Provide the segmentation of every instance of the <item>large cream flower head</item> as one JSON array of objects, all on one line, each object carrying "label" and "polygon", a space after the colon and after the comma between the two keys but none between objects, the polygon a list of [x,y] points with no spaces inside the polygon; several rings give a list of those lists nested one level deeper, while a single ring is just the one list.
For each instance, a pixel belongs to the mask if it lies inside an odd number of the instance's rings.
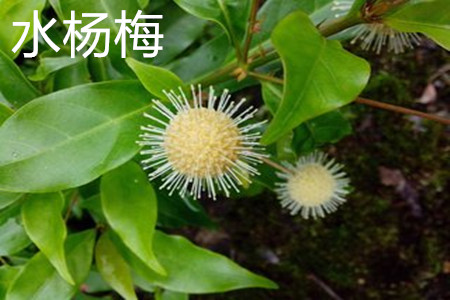
[{"label": "large cream flower head", "polygon": [[334,160],[328,160],[326,155],[320,152],[316,152],[301,158],[296,165],[285,164],[290,173],[278,173],[279,177],[285,181],[278,183],[277,193],[283,207],[286,207],[291,210],[291,214],[294,215],[300,212],[303,217],[307,219],[311,216],[314,218],[323,217],[328,213],[335,211],[340,204],[346,201],[344,198],[348,192],[347,187],[349,183],[345,173],[341,171],[342,165],[336,164]]},{"label": "large cream flower head", "polygon": [[173,91],[165,93],[171,103],[173,110],[160,101],[154,101],[154,108],[162,117],[156,117],[152,114],[144,115],[158,124],[141,127],[144,133],[139,136],[143,139],[137,143],[145,147],[140,154],[150,157],[142,161],[145,169],[155,169],[149,174],[150,180],[161,177],[163,181],[161,188],[167,188],[172,193],[178,189],[183,196],[188,190],[195,198],[200,198],[202,191],[206,191],[209,197],[216,198],[217,191],[223,191],[228,197],[231,189],[239,191],[238,186],[243,184],[243,180],[249,181],[248,177],[258,173],[254,165],[261,162],[263,148],[259,146],[260,133],[256,130],[263,122],[252,124],[245,124],[254,117],[257,110],[252,107],[241,109],[246,99],[237,102],[230,101],[231,97],[225,89],[220,97],[215,96],[214,88],[210,87],[208,97],[205,104],[200,86],[196,89],[192,86],[192,99],[188,99],[180,87],[178,94]]}]

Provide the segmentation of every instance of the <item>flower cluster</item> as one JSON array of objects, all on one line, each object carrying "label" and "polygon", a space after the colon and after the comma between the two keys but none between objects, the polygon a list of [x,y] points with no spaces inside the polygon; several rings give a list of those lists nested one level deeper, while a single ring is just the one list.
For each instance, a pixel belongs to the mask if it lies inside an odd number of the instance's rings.
[{"label": "flower cluster", "polygon": [[[216,199],[218,192],[223,192],[228,198],[232,189],[239,193],[239,187],[245,181],[250,182],[250,177],[258,174],[257,166],[265,158],[264,149],[259,143],[260,135],[259,129],[264,122],[250,122],[257,111],[252,106],[244,108],[246,100],[232,101],[228,91],[224,90],[220,97],[216,96],[212,86],[206,96],[200,86],[196,88],[192,85],[189,99],[181,87],[178,92],[163,92],[169,101],[154,100],[153,112],[144,114],[149,120],[149,124],[141,127],[143,132],[138,142],[143,148],[141,154],[146,157],[142,162],[144,169],[149,171],[149,180],[160,178],[163,182],[159,189],[167,189],[171,195],[177,190],[182,195],[188,193],[198,199],[204,193],[210,198]],[[345,188],[348,183],[344,173],[340,172],[341,167],[333,161],[326,163],[326,155],[315,153],[300,159],[296,166],[287,165],[289,172],[277,174],[284,182],[278,183],[279,187],[277,191],[283,207],[290,209],[292,214],[300,212],[303,217],[323,217],[325,213],[334,211],[339,204],[345,201],[343,197],[347,193]]]}]

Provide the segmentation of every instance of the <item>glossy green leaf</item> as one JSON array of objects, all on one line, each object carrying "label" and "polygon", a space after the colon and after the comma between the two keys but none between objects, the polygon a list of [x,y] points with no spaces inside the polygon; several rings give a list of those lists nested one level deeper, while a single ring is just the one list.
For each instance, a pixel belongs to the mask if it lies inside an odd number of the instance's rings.
[{"label": "glossy green leaf", "polygon": [[19,273],[21,269],[21,267],[1,266],[0,269],[0,300],[4,300],[8,289]]},{"label": "glossy green leaf", "polygon": [[309,152],[328,143],[333,143],[337,142],[346,136],[352,134],[352,128],[350,122],[338,111],[333,111],[306,122],[297,128],[295,130],[293,143],[297,153],[302,154]]},{"label": "glossy green leaf", "polygon": [[0,103],[0,127],[1,125],[1,124],[13,114],[13,110],[4,104],[2,103]]},{"label": "glossy green leaf", "polygon": [[64,68],[58,71],[53,74],[53,90],[56,91],[73,87],[80,85],[87,84],[91,82],[91,75],[88,68],[87,60],[80,60],[79,62],[70,66]]},{"label": "glossy green leaf", "polygon": [[0,256],[7,256],[18,253],[32,243],[31,242],[27,235],[23,226],[20,214],[21,208],[19,204],[14,204],[1,211],[0,212]]},{"label": "glossy green leaf", "polygon": [[70,299],[74,296],[82,282],[83,282],[88,274],[91,265],[95,238],[95,232],[91,230],[71,235],[67,238],[66,249],[67,257],[69,268],[75,279],[76,286],[69,285],[58,273],[42,253],[37,253],[24,267],[8,291],[6,300],[20,300],[29,299],[38,300],[61,299]]},{"label": "glossy green leaf", "polygon": [[158,225],[170,228],[177,228],[188,225],[200,226],[210,228],[216,227],[215,225],[210,219],[200,203],[196,200],[190,197],[182,197],[177,194],[170,196],[164,191],[157,191],[158,207]]},{"label": "glossy green leaf", "polygon": [[84,291],[87,293],[95,293],[106,292],[110,292],[112,289],[110,285],[106,283],[98,271],[91,269],[87,277],[83,283]]},{"label": "glossy green leaf", "polygon": [[[260,22],[260,28],[254,36],[252,44],[256,49],[256,51],[260,51],[259,46],[268,41],[273,30],[280,21],[290,14],[296,11],[301,10],[308,14],[314,15],[326,7],[326,12],[331,12],[328,4],[334,0],[303,0],[297,1],[275,0],[266,0],[258,12],[257,18]],[[322,17],[317,23],[323,21]]]},{"label": "glossy green leaf", "polygon": [[101,184],[101,198],[103,210],[105,216],[112,229],[120,236],[126,246],[130,249],[152,269],[161,274],[165,274],[165,271],[156,258],[152,248],[152,243],[157,217],[157,202],[155,193],[152,187],[149,183],[146,175],[138,164],[130,162],[102,176]]},{"label": "glossy green leaf", "polygon": [[36,98],[40,94],[25,77],[21,71],[18,67],[4,52],[0,51],[0,91],[8,102],[15,107],[19,107]]},{"label": "glossy green leaf", "polygon": [[278,23],[288,15],[293,12],[298,10],[302,10],[309,13],[315,9],[315,1],[297,1],[275,0],[269,0],[264,2],[264,3],[258,12],[257,19],[261,21],[261,26],[260,30],[256,33],[253,41],[253,45],[256,46],[264,42],[269,39],[271,33]]},{"label": "glossy green leaf", "polygon": [[164,277],[157,274],[145,266],[141,261],[116,240],[116,244],[131,266],[134,271],[151,283],[169,290],[184,293],[192,294],[215,293],[228,291],[245,288],[259,287],[262,288],[277,288],[276,284],[269,280],[253,273],[241,267],[232,261],[225,257],[194,245],[184,237],[167,235],[161,232],[157,231],[155,235],[153,243],[155,251],[160,262],[166,267],[168,276]]},{"label": "glossy green leaf", "polygon": [[84,59],[81,57],[72,58],[69,56],[63,56],[59,57],[44,57],[40,59],[40,64],[36,71],[36,73],[30,76],[29,75],[30,80],[35,81],[40,81],[46,79],[50,74],[76,64]]},{"label": "glossy green leaf", "polygon": [[178,5],[189,13],[200,18],[211,20],[219,24],[227,33],[234,46],[238,45],[243,38],[245,34],[250,13],[251,1],[233,0],[174,0]]},{"label": "glossy green leaf", "polygon": [[85,199],[81,199],[80,202],[80,208],[87,210],[91,215],[97,224],[107,224],[106,219],[103,213],[100,195],[96,195]]},{"label": "glossy green leaf", "polygon": [[64,250],[64,245],[67,235],[66,227],[63,219],[61,215],[65,203],[62,193],[54,193],[52,194],[32,194],[27,197],[22,207],[22,215],[23,223],[27,233],[30,238],[47,258],[65,280],[71,284],[75,283],[69,271],[66,261]]},{"label": "glossy green leaf", "polygon": [[130,269],[129,267],[116,248],[116,247],[111,241],[107,234],[103,234],[98,241],[95,250],[95,259],[98,270],[106,282],[111,285],[111,287],[123,297],[128,300],[131,299],[137,299],[134,289]]},{"label": "glossy green leaf", "polygon": [[140,6],[142,9],[146,8],[149,4],[150,1],[148,0],[138,0],[138,2]]},{"label": "glossy green leaf", "polygon": [[174,292],[172,291],[166,290],[161,293],[161,295],[160,300],[187,300],[189,299],[189,295],[187,294]]},{"label": "glossy green leaf", "polygon": [[156,96],[160,99],[165,99],[166,97],[163,91],[177,90],[179,87],[183,87],[183,83],[181,79],[170,71],[164,68],[151,65],[143,63],[129,57],[126,61],[130,67],[136,74],[141,82],[148,91],[152,94]]},{"label": "glossy green leaf", "polygon": [[23,194],[16,193],[0,192],[0,210],[1,210],[7,207],[13,203],[19,200],[23,195]]},{"label": "glossy green leaf", "polygon": [[[294,137],[292,142],[292,137],[288,138],[284,137],[277,144],[277,148],[280,148],[280,142],[287,142],[292,143],[298,154],[307,153],[327,143],[333,143],[352,133],[352,129],[349,121],[343,117],[339,111],[332,111],[325,114],[305,122],[294,130]],[[282,97],[282,86],[270,83],[262,83],[262,92],[264,101],[273,115],[276,112],[280,104]],[[292,147],[284,145],[289,155]],[[281,160],[289,158],[287,157],[280,157],[280,151],[278,151],[278,158]]]},{"label": "glossy green leaf", "polygon": [[282,86],[277,84],[265,82],[261,82],[262,88],[262,94],[263,100],[268,109],[272,115],[275,115],[279,107],[279,105],[283,96],[283,91]]},{"label": "glossy green leaf", "polygon": [[272,41],[282,59],[284,68],[285,84],[282,101],[273,120],[262,138],[263,144],[269,144],[274,142],[302,123],[308,120],[352,102],[364,88],[370,76],[370,68],[367,62],[349,53],[343,49],[339,42],[326,40],[317,30],[304,12],[296,12],[281,21],[272,34]]},{"label": "glossy green leaf", "polygon": [[222,34],[201,46],[191,54],[178,60],[167,66],[170,70],[179,76],[184,82],[196,83],[202,80],[198,78],[214,71],[223,64],[231,49],[226,35]]},{"label": "glossy green leaf", "polygon": [[423,1],[406,4],[391,15],[387,16],[384,21],[388,25],[402,32],[417,32],[425,34],[447,50],[450,50],[450,21],[449,4],[448,0],[429,0],[427,1]]},{"label": "glossy green leaf", "polygon": [[[83,24],[76,25],[76,29],[80,32],[81,28],[89,22],[93,21],[93,18],[82,18],[82,13],[90,12],[91,13],[107,13],[108,17],[103,21],[93,26],[92,28],[105,28],[110,30],[110,35],[109,52],[107,56],[110,60],[114,69],[122,74],[121,78],[132,78],[132,73],[121,57],[121,42],[116,45],[114,41],[120,29],[120,24],[115,22],[116,19],[121,19],[122,10],[126,11],[128,19],[133,19],[136,15],[137,11],[141,8],[137,0],[110,0],[106,1],[92,0],[75,1],[71,0],[49,0],[52,6],[55,10],[60,20],[70,20],[71,15],[71,11],[75,11],[77,20],[83,20]],[[133,40],[127,37],[126,46],[127,56],[142,55],[143,51],[133,51]],[[103,53],[105,46],[105,35],[102,33],[96,48],[96,52]],[[89,44],[94,41],[94,35],[92,35]]]},{"label": "glossy green leaf", "polygon": [[73,300],[116,300],[111,296],[97,297],[88,295],[80,292],[74,296]]},{"label": "glossy green leaf", "polygon": [[40,11],[45,7],[46,0],[23,0],[19,1],[15,0],[0,0],[0,50],[6,53],[10,57],[15,57],[20,53],[20,49],[16,54],[12,50],[23,35],[24,27],[20,26],[14,27],[12,22],[30,22],[30,28],[26,38],[22,46],[33,37],[33,11],[36,10]]},{"label": "glossy green leaf", "polygon": [[97,84],[90,84],[56,92],[33,101],[18,111],[0,127],[0,139],[2,146],[0,150],[0,191],[29,192],[52,192],[79,186],[87,183],[129,160],[139,151],[139,147],[135,142],[138,138],[139,127],[144,121],[143,112],[151,107],[148,93],[136,81],[116,81]]},{"label": "glossy green leaf", "polygon": [[198,18],[186,13],[173,3],[169,3],[169,4],[161,8],[161,10],[154,13],[163,15],[165,17],[159,22],[160,26],[160,32],[164,34],[164,38],[160,42],[160,44],[163,48],[154,59],[153,62],[156,65],[163,65],[168,63],[185,50],[203,33],[207,21]]}]

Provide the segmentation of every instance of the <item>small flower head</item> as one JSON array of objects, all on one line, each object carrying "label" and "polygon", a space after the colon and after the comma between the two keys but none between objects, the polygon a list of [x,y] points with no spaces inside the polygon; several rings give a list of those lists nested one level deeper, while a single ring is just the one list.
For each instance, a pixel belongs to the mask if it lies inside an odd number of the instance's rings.
[{"label": "small flower head", "polygon": [[[380,54],[383,47],[387,47],[387,50],[396,54],[403,53],[408,48],[413,48],[416,46],[420,45],[421,39],[417,33],[411,33],[401,32],[396,30],[381,22],[373,21],[372,23],[368,23],[356,26],[354,30],[352,31],[355,37],[350,43],[354,44],[360,41],[362,49],[367,51],[369,50],[374,51],[378,54]],[[353,0],[334,0],[331,10],[335,12],[335,17],[337,18],[347,14],[349,12],[355,1]]]},{"label": "small flower head", "polygon": [[248,180],[249,175],[256,175],[257,171],[254,166],[264,156],[259,145],[260,134],[256,130],[263,122],[247,125],[242,125],[255,116],[256,109],[250,107],[240,112],[240,108],[244,104],[245,98],[238,102],[230,101],[231,97],[225,89],[220,98],[215,96],[213,88],[210,87],[207,103],[203,106],[203,97],[200,85],[197,91],[192,86],[192,105],[180,87],[179,94],[173,91],[165,93],[172,105],[172,111],[160,101],[155,101],[154,109],[163,117],[159,118],[149,114],[144,115],[160,125],[150,125],[141,127],[144,133],[139,136],[143,139],[139,144],[145,147],[141,154],[150,157],[142,161],[145,169],[155,169],[149,176],[150,180],[161,177],[163,182],[161,189],[166,188],[172,193],[179,189],[182,196],[189,190],[194,197],[200,198],[202,191],[207,191],[209,197],[216,198],[216,190],[222,191],[228,196],[231,189],[239,191],[237,186],[243,184],[242,180]]},{"label": "small flower head", "polygon": [[421,39],[417,33],[412,33],[400,32],[382,23],[370,23],[368,24],[360,25],[355,32],[355,37],[352,41],[352,43],[356,43],[357,41],[361,41],[361,47],[365,50],[371,50],[379,54],[384,46],[387,46],[387,50],[396,54],[403,53],[408,48],[412,49],[416,46],[420,45]]},{"label": "small flower head", "polygon": [[291,173],[278,173],[278,176],[285,181],[277,184],[277,193],[283,207],[287,207],[293,216],[299,212],[307,220],[311,215],[313,218],[324,217],[326,213],[330,213],[335,211],[339,205],[346,201],[343,197],[348,193],[347,189],[349,182],[345,173],[340,170],[344,167],[333,160],[328,160],[326,155],[320,152],[316,152],[300,159],[296,165],[285,164]]}]

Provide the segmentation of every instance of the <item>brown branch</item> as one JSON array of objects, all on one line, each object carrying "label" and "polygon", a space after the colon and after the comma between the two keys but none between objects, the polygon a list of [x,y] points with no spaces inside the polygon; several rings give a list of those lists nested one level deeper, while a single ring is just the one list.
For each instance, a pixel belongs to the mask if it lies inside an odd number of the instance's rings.
[{"label": "brown branch", "polygon": [[[434,115],[403,107],[385,103],[369,99],[359,97],[354,101],[357,103],[364,104],[373,107],[386,110],[409,115],[413,115],[430,120],[441,123],[446,125],[450,125],[450,119],[441,117]],[[254,72],[248,72],[248,76],[249,75],[261,80],[278,84],[282,85],[285,80],[278,78],[267,75]]]},{"label": "brown branch", "polygon": [[253,0],[251,9],[251,13],[248,26],[246,39],[245,41],[243,53],[243,61],[246,65],[248,62],[248,57],[254,33],[255,26],[256,24],[256,20],[258,9],[260,5],[260,0]]},{"label": "brown branch", "polygon": [[413,115],[430,120],[441,123],[446,125],[450,125],[450,119],[445,118],[430,114],[410,109],[390,104],[369,99],[363,98],[356,98],[355,102],[382,109],[404,114]]},{"label": "brown branch", "polygon": [[267,158],[262,158],[261,160],[266,164],[285,173],[290,174],[294,173],[290,170],[275,162]]},{"label": "brown branch", "polygon": [[268,75],[263,74],[255,72],[249,71],[247,73],[248,75],[260,80],[270,82],[277,84],[283,85],[284,84],[284,80],[279,78]]},{"label": "brown branch", "polygon": [[328,285],[316,276],[313,274],[309,274],[307,277],[308,279],[312,281],[324,290],[332,299],[337,300],[343,300],[340,296],[335,293]]}]

